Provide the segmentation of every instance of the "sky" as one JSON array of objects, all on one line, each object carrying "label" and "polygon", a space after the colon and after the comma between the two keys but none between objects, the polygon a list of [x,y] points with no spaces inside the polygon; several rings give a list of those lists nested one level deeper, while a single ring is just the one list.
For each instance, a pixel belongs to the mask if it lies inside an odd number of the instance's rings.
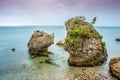
[{"label": "sky", "polygon": [[0,26],[8,26],[25,25],[64,25],[65,21],[66,21],[71,18],[77,16],[85,16],[87,19],[87,21],[91,22],[93,18],[93,17],[97,17],[97,21],[95,25],[96,26],[120,26],[120,0],[0,0]]}]

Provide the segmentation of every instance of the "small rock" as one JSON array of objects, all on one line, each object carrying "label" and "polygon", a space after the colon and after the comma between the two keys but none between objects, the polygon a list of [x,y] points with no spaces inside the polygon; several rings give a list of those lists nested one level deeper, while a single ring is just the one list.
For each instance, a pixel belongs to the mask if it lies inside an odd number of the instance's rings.
[{"label": "small rock", "polygon": [[66,40],[59,40],[61,41],[57,42],[57,45],[64,45],[65,41]]},{"label": "small rock", "polygon": [[120,41],[120,38],[117,38],[116,41]]},{"label": "small rock", "polygon": [[16,49],[14,48],[10,49],[14,52]]},{"label": "small rock", "polygon": [[118,58],[112,58],[109,63],[109,67],[112,74],[114,76],[120,80],[120,57],[116,57]]}]

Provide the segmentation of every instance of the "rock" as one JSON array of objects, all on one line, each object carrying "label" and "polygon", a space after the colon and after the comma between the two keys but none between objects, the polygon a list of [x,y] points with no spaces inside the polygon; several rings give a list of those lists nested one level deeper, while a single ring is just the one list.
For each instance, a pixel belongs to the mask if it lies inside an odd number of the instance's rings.
[{"label": "rock", "polygon": [[66,40],[59,40],[61,41],[57,42],[57,45],[64,45],[65,41]]},{"label": "rock", "polygon": [[54,35],[53,34],[49,34],[45,32],[41,31],[37,31],[33,33],[31,38],[28,43],[29,52],[32,54],[37,55],[48,55],[49,51],[48,53],[48,47],[52,44],[54,43]]},{"label": "rock", "polygon": [[16,49],[14,48],[10,49],[14,52]]},{"label": "rock", "polygon": [[117,38],[116,41],[120,41],[120,38]]},{"label": "rock", "polygon": [[111,59],[109,64],[109,68],[112,74],[112,75],[116,77],[120,80],[120,57],[116,57],[118,58],[113,58]]},{"label": "rock", "polygon": [[69,52],[70,55],[68,61],[69,64],[75,66],[93,66],[101,64],[107,59],[107,53],[105,45],[105,42],[102,42],[102,36],[94,29],[93,25],[83,20],[81,20],[77,18],[72,18],[65,23],[67,32],[67,35],[65,39],[64,49],[68,52]]},{"label": "rock", "polygon": [[60,67],[60,65],[56,64],[56,63],[49,60],[45,60],[45,63],[53,65],[57,67]]},{"label": "rock", "polygon": [[[74,67],[74,69],[67,73],[67,77],[70,78],[67,80],[76,80],[74,79],[83,80],[116,80],[114,77],[110,76],[103,71],[101,71],[101,69],[97,67],[81,67],[77,68],[79,67]],[[67,79],[62,79],[65,80]]]}]

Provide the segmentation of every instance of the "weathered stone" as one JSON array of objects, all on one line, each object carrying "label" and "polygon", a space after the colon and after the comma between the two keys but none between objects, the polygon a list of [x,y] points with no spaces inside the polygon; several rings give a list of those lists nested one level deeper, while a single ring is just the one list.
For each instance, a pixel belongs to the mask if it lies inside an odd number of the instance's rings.
[{"label": "weathered stone", "polygon": [[116,58],[112,58],[110,61],[109,66],[111,72],[113,76],[118,77],[116,78],[120,79],[120,57]]},{"label": "weathered stone", "polygon": [[54,35],[53,34],[49,34],[45,32],[41,31],[37,31],[33,33],[31,38],[29,42],[28,43],[28,47],[31,54],[35,54],[35,55],[39,54],[44,55],[48,55],[49,51],[48,53],[48,47],[52,44],[54,43]]},{"label": "weathered stone", "polygon": [[[73,18],[69,20],[64,24],[66,25],[67,35],[65,39],[65,42],[64,47],[67,52],[69,52],[70,56],[69,57],[68,62],[70,65],[79,66],[93,66],[98,65],[104,62],[107,58],[107,52],[105,47],[105,43],[102,42],[102,36],[94,29],[93,25],[83,20],[77,19],[78,18]],[[73,52],[75,53],[72,53]]]},{"label": "weathered stone", "polygon": [[65,41],[66,40],[59,40],[61,41],[57,42],[57,45],[64,45]]},{"label": "weathered stone", "polygon": [[[76,69],[76,67],[68,73],[67,74],[68,78],[69,76],[69,80],[76,80],[74,79],[83,80],[118,80],[116,79],[113,77],[112,77],[109,75],[100,70],[100,68],[96,67],[98,68],[92,67],[78,67],[80,68],[77,67]],[[64,80],[66,80],[65,78]]]}]

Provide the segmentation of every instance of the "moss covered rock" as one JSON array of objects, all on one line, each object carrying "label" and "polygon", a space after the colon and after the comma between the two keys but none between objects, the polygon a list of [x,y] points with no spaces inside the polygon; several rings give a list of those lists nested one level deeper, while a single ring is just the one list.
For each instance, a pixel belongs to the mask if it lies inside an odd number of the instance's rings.
[{"label": "moss covered rock", "polygon": [[70,56],[69,57],[68,62],[70,65],[79,66],[93,66],[98,65],[104,62],[107,58],[107,52],[105,47],[105,43],[103,41],[102,43],[102,38],[103,38],[95,29],[91,23],[89,23],[82,19],[76,18],[72,18],[70,19],[65,23],[67,32],[67,37],[66,35],[64,47],[67,52],[69,52]]}]

